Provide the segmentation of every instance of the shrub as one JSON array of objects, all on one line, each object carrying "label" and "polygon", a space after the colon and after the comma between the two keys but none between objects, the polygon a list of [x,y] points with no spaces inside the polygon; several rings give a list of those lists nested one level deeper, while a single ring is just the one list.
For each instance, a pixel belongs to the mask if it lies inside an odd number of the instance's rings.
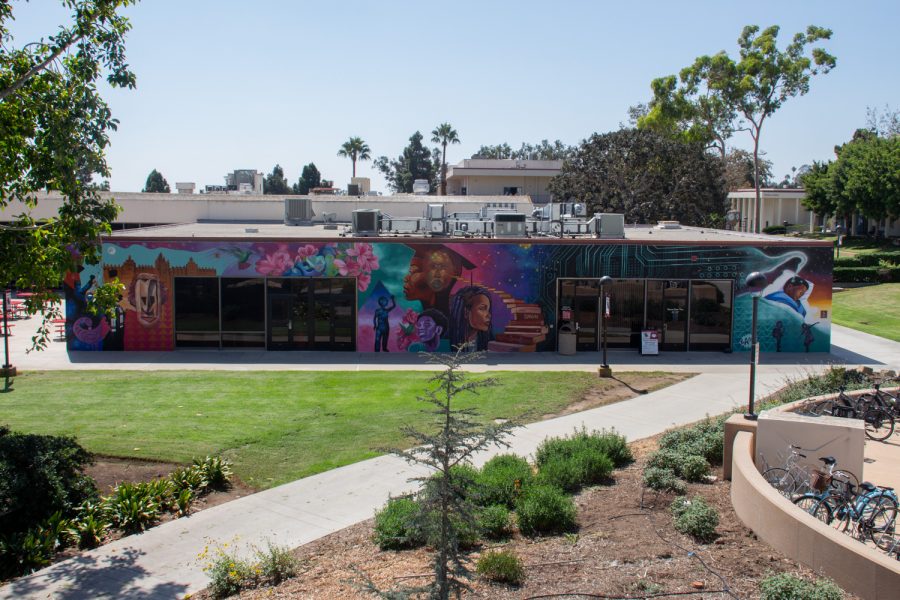
[{"label": "shrub", "polygon": [[207,484],[201,487],[209,487],[220,491],[228,488],[232,474],[231,463],[219,456],[208,456],[203,459],[195,459],[193,462],[194,467],[198,468]]},{"label": "shrub", "polygon": [[698,542],[708,542],[715,538],[715,530],[719,521],[718,515],[715,509],[707,504],[701,496],[696,496],[690,500],[682,497],[676,498],[671,507],[674,519],[674,525],[677,530],[692,537]]},{"label": "shrub", "polygon": [[820,579],[814,582],[808,581],[787,573],[768,576],[761,581],[759,585],[762,600],[840,600],[844,597],[841,589],[828,579]]},{"label": "shrub", "polygon": [[477,562],[476,570],[479,575],[491,581],[516,586],[520,586],[524,578],[525,572],[522,562],[515,553],[509,550],[490,551],[482,555]]},{"label": "shrub", "polygon": [[123,483],[118,486],[113,494],[105,499],[106,508],[115,524],[127,532],[132,533],[143,531],[159,517],[159,505],[154,499],[151,493],[151,488],[145,483],[135,484]]},{"label": "shrub", "polygon": [[257,562],[255,570],[272,585],[277,585],[295,575],[298,567],[298,560],[288,548],[278,546],[268,542],[266,550],[256,550]]},{"label": "shrub", "polygon": [[685,494],[687,490],[686,485],[675,473],[672,469],[660,467],[649,467],[644,470],[644,485],[654,490],[663,492],[672,491],[679,495]]},{"label": "shrub", "polygon": [[711,463],[720,464],[722,460],[724,439],[724,420],[707,419],[695,425],[668,431],[660,439],[659,447],[687,454],[694,454],[702,456]]},{"label": "shrub", "polygon": [[189,512],[194,499],[194,492],[188,488],[186,489],[182,489],[175,497],[175,504],[177,515],[180,517],[186,516]]},{"label": "shrub", "polygon": [[406,497],[390,498],[384,508],[375,514],[374,541],[382,550],[396,550],[421,546],[424,542],[422,532],[417,522],[419,518],[419,505],[413,499]]},{"label": "shrub", "polygon": [[494,456],[483,466],[476,479],[476,494],[475,501],[482,506],[489,506],[499,504],[512,508],[522,488],[529,484],[533,476],[531,467],[524,458],[510,454]]},{"label": "shrub", "polygon": [[82,472],[84,467],[92,462],[92,456],[71,437],[50,436],[14,433],[0,426],[0,535],[21,532],[32,529],[59,510],[66,517],[74,515],[74,509],[84,501],[97,498],[97,491],[92,480]]},{"label": "shrub", "polygon": [[48,536],[45,531],[38,527],[30,531],[11,534],[0,540],[0,555],[4,556],[0,564],[0,576],[4,579],[29,573],[49,565],[55,552],[55,541]]},{"label": "shrub", "polygon": [[103,506],[98,503],[93,503],[89,502],[82,505],[79,510],[77,519],[73,523],[73,527],[76,535],[78,546],[84,549],[96,547],[101,543],[110,525],[109,518]]},{"label": "shrub", "polygon": [[252,587],[255,583],[254,567],[247,562],[239,559],[233,554],[221,552],[205,570],[210,579],[209,586],[209,591],[213,598],[224,598],[239,593],[244,587]]},{"label": "shrub", "polygon": [[710,474],[710,465],[704,457],[693,454],[682,455],[681,461],[678,465],[678,471],[681,477],[690,482],[698,482],[703,481],[706,476]]},{"label": "shrub", "polygon": [[503,539],[509,536],[510,530],[510,510],[504,505],[500,504],[496,504],[481,509],[478,514],[478,521],[479,529],[486,538],[494,540]]},{"label": "shrub", "polygon": [[770,235],[781,235],[787,233],[787,228],[782,225],[774,225],[770,226],[764,227],[762,233]]},{"label": "shrub", "polygon": [[545,461],[549,460],[554,456],[570,456],[578,454],[590,453],[603,454],[612,459],[617,468],[631,462],[632,458],[624,437],[612,431],[593,431],[589,433],[585,428],[565,438],[550,438],[541,443],[535,454],[535,461],[539,469]]},{"label": "shrub", "polygon": [[159,478],[143,484],[146,486],[147,493],[158,505],[161,511],[167,510],[173,506],[174,502],[173,494],[174,486],[170,479],[165,479]]},{"label": "shrub", "polygon": [[559,487],[566,491],[574,491],[583,486],[602,482],[610,476],[614,466],[613,461],[606,453],[607,447],[615,445],[619,440],[608,437],[610,434],[599,432],[588,433],[583,429],[566,438],[552,438],[544,441],[538,448],[535,455],[539,470],[538,477],[542,482]]},{"label": "shrub", "polygon": [[833,268],[833,280],[837,282],[854,283],[877,283],[881,281],[881,277],[878,272],[879,268],[875,266],[861,267],[836,267]]},{"label": "shrub", "polygon": [[531,536],[539,534],[560,533],[573,530],[576,525],[576,509],[573,500],[558,488],[547,485],[536,484],[525,489],[518,501],[516,507],[519,529],[524,535]]},{"label": "shrub", "polygon": [[195,465],[188,467],[184,467],[176,469],[171,473],[169,477],[174,487],[174,494],[178,494],[185,489],[189,489],[197,493],[202,492],[208,485],[203,468]]},{"label": "shrub", "polygon": [[597,446],[597,449],[606,454],[612,461],[616,469],[620,468],[633,462],[633,456],[626,439],[624,435],[619,434],[614,430],[608,431],[604,430],[599,433],[593,432],[593,438]]}]

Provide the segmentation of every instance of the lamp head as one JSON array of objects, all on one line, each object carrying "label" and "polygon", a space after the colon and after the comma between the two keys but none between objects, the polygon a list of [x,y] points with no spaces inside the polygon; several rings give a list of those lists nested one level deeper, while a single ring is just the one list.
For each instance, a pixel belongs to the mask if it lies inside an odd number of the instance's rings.
[{"label": "lamp head", "polygon": [[599,284],[602,286],[612,283],[613,279],[609,276],[604,276],[599,279]]},{"label": "lamp head", "polygon": [[747,276],[745,280],[745,284],[751,291],[758,292],[766,285],[767,281],[766,277],[762,273],[758,272],[752,272]]}]

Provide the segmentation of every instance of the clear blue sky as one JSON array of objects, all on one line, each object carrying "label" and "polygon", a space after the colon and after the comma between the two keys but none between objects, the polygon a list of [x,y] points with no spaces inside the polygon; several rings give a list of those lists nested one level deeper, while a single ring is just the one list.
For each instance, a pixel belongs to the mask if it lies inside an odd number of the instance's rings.
[{"label": "clear blue sky", "polygon": [[[268,173],[279,162],[292,183],[305,163],[314,162],[325,176],[343,187],[350,181],[350,162],[335,155],[348,136],[361,136],[377,155],[397,156],[416,129],[426,135],[443,120],[453,124],[463,142],[447,151],[451,164],[470,156],[482,144],[537,142],[544,138],[576,144],[593,133],[613,130],[626,121],[628,106],[649,100],[649,81],[689,65],[695,57],[723,50],[736,57],[736,40],[744,24],[779,25],[781,46],[810,23],[834,29],[833,39],[823,45],[838,58],[835,71],[813,79],[810,94],[790,100],[764,128],[762,145],[779,178],[794,166],[832,158],[832,149],[865,123],[867,107],[900,109],[900,35],[900,2],[646,2],[504,2],[455,0],[451,2],[340,2],[196,0],[147,0],[128,10],[133,27],[127,39],[127,53],[138,79],[137,90],[104,92],[121,127],[113,134],[109,156],[113,191],[140,191],[151,168],[159,169],[173,187],[177,180],[222,185],[225,172],[249,167]],[[17,45],[52,33],[66,13],[52,0],[14,1]],[[369,162],[358,165],[358,175],[373,177],[373,189],[387,190]],[[750,136],[739,132],[730,144],[750,148]]]}]

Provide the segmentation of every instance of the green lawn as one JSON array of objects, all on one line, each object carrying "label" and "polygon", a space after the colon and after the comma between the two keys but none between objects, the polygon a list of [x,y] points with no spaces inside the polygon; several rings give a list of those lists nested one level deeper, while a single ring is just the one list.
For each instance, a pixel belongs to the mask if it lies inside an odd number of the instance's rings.
[{"label": "green lawn", "polygon": [[[222,372],[168,371],[159,372],[73,371],[29,373],[16,377],[13,393],[2,395],[3,415],[0,423],[22,432],[74,435],[91,452],[106,455],[186,463],[197,456],[220,453],[234,461],[236,474],[251,486],[265,488],[378,455],[378,449],[405,445],[398,431],[403,424],[423,425],[429,417],[420,412],[426,405],[416,400],[431,374],[424,372]],[[517,418],[527,413],[535,420],[579,400],[590,387],[614,384],[589,373],[534,372],[492,372],[501,385],[484,389],[459,404],[477,407],[483,419]],[[621,374],[616,376],[637,387],[648,374]]]},{"label": "green lawn", "polygon": [[887,283],[883,284],[852,289],[834,293],[833,298],[833,319],[834,323],[900,342],[900,283]]}]

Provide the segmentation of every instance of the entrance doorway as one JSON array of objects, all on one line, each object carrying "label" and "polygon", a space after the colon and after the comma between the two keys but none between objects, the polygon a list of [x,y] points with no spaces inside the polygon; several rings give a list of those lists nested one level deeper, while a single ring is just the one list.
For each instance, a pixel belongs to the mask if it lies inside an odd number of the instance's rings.
[{"label": "entrance doorway", "polygon": [[646,325],[648,329],[656,329],[661,332],[659,346],[661,350],[678,351],[687,350],[688,295],[689,285],[689,280],[668,280],[662,281],[652,280],[647,282],[647,312]]},{"label": "entrance doorway", "polygon": [[267,280],[268,298],[268,314],[267,347],[271,350],[301,350],[354,351],[356,331],[356,281],[350,278],[271,278]]}]

